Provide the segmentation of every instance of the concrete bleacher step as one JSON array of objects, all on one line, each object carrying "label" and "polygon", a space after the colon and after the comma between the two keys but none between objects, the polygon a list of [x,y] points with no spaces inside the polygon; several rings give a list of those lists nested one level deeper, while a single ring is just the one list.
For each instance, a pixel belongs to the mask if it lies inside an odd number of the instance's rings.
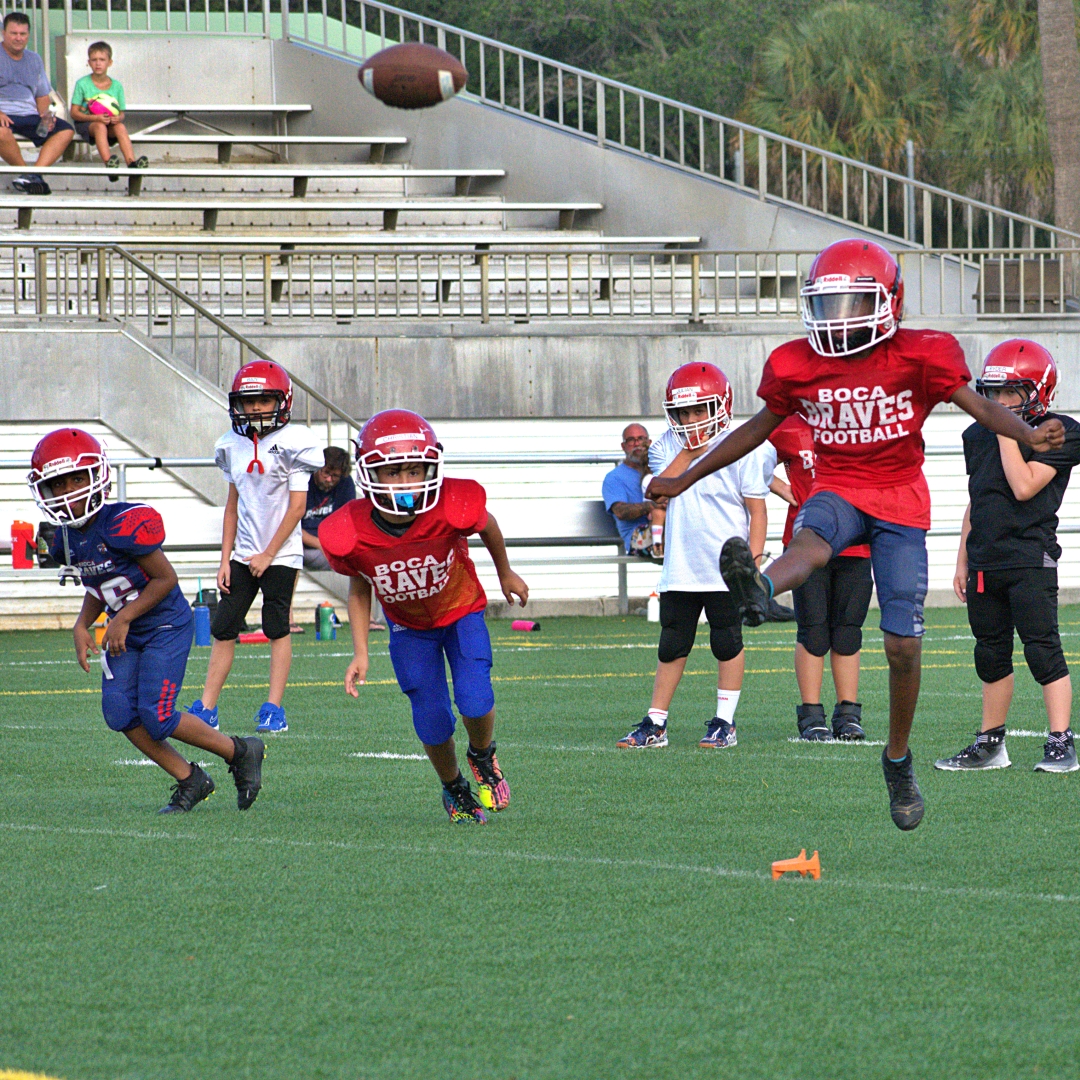
[{"label": "concrete bleacher step", "polygon": [[17,228],[28,231],[36,214],[39,226],[62,223],[62,216],[77,214],[85,225],[131,226],[151,215],[154,227],[192,227],[192,217],[201,218],[203,231],[214,231],[223,215],[230,219],[223,224],[280,228],[286,221],[294,227],[311,228],[325,223],[342,227],[396,229],[399,223],[417,228],[464,224],[474,220],[491,228],[505,224],[504,214],[555,217],[560,230],[572,229],[577,214],[602,210],[602,204],[590,202],[507,202],[494,197],[456,197],[449,200],[429,197],[403,198],[393,196],[340,198],[331,196],[279,199],[262,196],[243,197],[202,194],[133,199],[125,196],[99,197],[0,195],[0,211],[15,211]]},{"label": "concrete bleacher step", "polygon": [[[211,506],[164,470],[130,469],[127,480],[127,500],[148,502],[162,514],[166,530],[165,550],[177,570],[181,588],[190,601],[194,599],[200,579],[203,587],[213,587],[218,556],[212,552],[169,550],[177,546],[220,544],[222,508]],[[12,570],[9,555],[0,556],[0,629],[69,629],[82,604],[83,589],[71,585],[59,586],[56,569]],[[12,520],[24,520],[36,525],[41,519],[25,481],[31,453],[38,440],[57,424],[25,423],[0,423],[0,460],[23,459],[26,467],[0,469],[0,537],[8,538]],[[343,604],[304,573],[299,576],[293,608],[299,621],[311,623],[315,606],[327,599],[340,610]],[[143,456],[136,448],[101,423],[68,419],[106,442],[113,460]],[[257,624],[262,600],[257,600],[248,623]]]},{"label": "concrete bleacher step", "polygon": [[[228,193],[305,196],[354,194],[403,196],[468,196],[474,181],[502,180],[506,175],[503,169],[415,169],[402,165],[343,165],[273,166],[151,166],[144,169],[109,169],[99,165],[56,165],[34,170],[46,177],[55,195],[117,195],[119,181],[131,196],[146,192],[186,194],[210,193],[223,195]],[[21,176],[29,170],[25,167],[0,165],[0,178]]]}]

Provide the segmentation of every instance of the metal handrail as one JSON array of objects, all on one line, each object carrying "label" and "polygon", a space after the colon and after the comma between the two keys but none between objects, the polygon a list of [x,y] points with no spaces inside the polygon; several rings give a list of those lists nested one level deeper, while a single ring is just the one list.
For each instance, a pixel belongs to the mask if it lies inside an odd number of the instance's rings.
[{"label": "metal handrail", "polygon": [[[249,353],[266,360],[276,362],[273,357],[204,306],[161,276],[135,256],[118,246],[112,245],[109,249],[196,312],[238,343],[240,347],[241,366],[247,362],[244,354]],[[328,418],[332,414],[349,427],[359,429],[362,424],[294,374],[289,372],[294,385],[327,410]]]},{"label": "metal handrail", "polygon": [[[296,41],[333,55],[361,61],[369,55],[369,39],[380,48],[414,36],[448,49],[448,37],[456,38],[463,63],[470,49],[479,61],[467,96],[485,104],[529,118],[592,141],[755,193],[763,200],[789,205],[896,240],[895,226],[902,224],[902,242],[929,248],[934,246],[934,200],[944,203],[945,245],[953,248],[954,209],[961,209],[970,239],[976,212],[986,217],[988,247],[993,247],[995,218],[1007,225],[1009,247],[1014,244],[1016,227],[1047,236],[1050,246],[1076,246],[1080,234],[873,165],[618,81],[376,0],[318,0],[320,10],[309,11],[309,0],[258,0],[243,0],[241,11],[209,12],[209,0],[186,0],[175,27],[171,2],[155,13],[150,0],[135,1],[85,0],[87,28],[93,24],[92,11],[105,9],[108,29],[178,33],[221,32],[213,23],[242,18],[244,33],[250,33],[249,18],[258,25],[257,36]],[[882,227],[870,221],[870,178],[882,188]],[[526,108],[526,64],[531,88],[535,71],[536,107]],[[608,131],[608,95],[616,105],[618,131]],[[73,0],[64,0],[65,28],[73,33]],[[706,126],[715,152],[716,170],[707,167]],[[889,184],[900,196],[901,209],[889,211]],[[807,186],[820,184],[820,206],[811,204]],[[646,107],[658,117],[646,138]],[[557,78],[557,93],[549,100],[546,78]],[[852,192],[863,213],[849,213]],[[747,166],[756,164],[757,177],[747,180]],[[833,189],[842,206],[828,208]],[[771,187],[770,174],[779,171],[779,185]],[[798,186],[801,198],[790,197],[789,187]],[[693,157],[696,142],[698,162],[687,161],[687,148]],[[155,26],[153,15],[164,16],[164,26]],[[29,0],[32,6],[39,2],[47,13],[48,0]],[[192,26],[192,15],[202,19],[202,27]],[[627,98],[637,103],[628,116]],[[488,54],[496,59],[488,71]],[[860,179],[852,186],[849,173]],[[550,102],[556,116],[548,116]]]}]

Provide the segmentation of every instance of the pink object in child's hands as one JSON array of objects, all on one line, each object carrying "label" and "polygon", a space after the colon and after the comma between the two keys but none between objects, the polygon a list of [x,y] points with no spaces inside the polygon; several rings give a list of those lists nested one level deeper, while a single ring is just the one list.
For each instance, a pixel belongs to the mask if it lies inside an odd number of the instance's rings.
[{"label": "pink object in child's hands", "polygon": [[540,631],[540,623],[529,620],[513,620],[511,624],[511,630],[516,631]]},{"label": "pink object in child's hands", "polygon": [[118,115],[119,110],[106,101],[98,98],[94,98],[89,101],[87,105],[87,111],[93,115],[108,116],[114,116]]}]

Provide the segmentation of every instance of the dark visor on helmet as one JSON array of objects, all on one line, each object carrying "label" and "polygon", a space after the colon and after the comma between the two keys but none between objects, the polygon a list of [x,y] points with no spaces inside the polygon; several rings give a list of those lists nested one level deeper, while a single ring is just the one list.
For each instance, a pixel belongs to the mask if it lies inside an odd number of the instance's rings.
[{"label": "dark visor on helmet", "polygon": [[876,313],[878,302],[878,295],[876,291],[868,292],[833,293],[810,295],[807,299],[812,317],[815,321],[830,322],[860,318],[871,317]]}]

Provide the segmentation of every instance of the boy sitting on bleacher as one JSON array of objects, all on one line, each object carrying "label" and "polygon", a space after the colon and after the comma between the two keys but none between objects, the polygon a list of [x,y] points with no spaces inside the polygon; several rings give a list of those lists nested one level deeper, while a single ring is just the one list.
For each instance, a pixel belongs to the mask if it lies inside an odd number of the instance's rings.
[{"label": "boy sitting on bleacher", "polygon": [[[77,132],[85,141],[94,143],[103,162],[109,169],[120,169],[121,158],[110,150],[110,146],[118,144],[128,168],[145,168],[149,165],[146,156],[136,157],[124,122],[126,102],[123,86],[107,74],[113,59],[111,45],[99,40],[88,47],[88,65],[93,73],[78,78],[72,94],[70,111]],[[115,182],[119,177],[111,176],[110,181]]]}]

